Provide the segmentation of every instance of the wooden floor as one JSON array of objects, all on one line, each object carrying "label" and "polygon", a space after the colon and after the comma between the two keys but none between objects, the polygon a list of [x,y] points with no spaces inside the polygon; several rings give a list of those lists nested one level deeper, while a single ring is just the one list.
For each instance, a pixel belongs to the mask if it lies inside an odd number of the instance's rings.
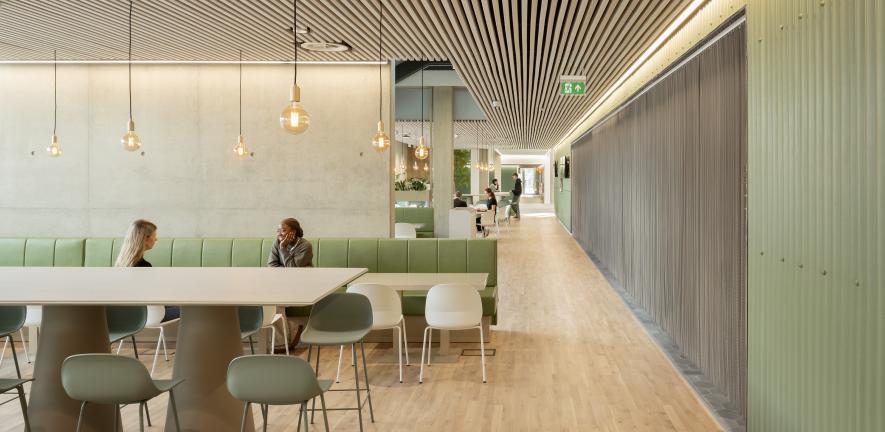
[{"label": "wooden floor", "polygon": [[[481,384],[480,357],[462,357],[457,364],[435,364],[428,369],[424,384],[418,385],[418,358],[413,358],[414,365],[406,368],[404,384],[398,384],[396,364],[373,364],[371,360],[389,350],[390,345],[370,346],[370,372],[376,422],[367,426],[368,431],[713,431],[721,429],[608,285],[605,279],[554,217],[550,209],[524,204],[524,218],[514,222],[512,234],[504,233],[499,242],[499,325],[493,329],[493,340],[487,347],[496,349],[496,356],[487,358],[488,384]],[[287,407],[272,407],[270,413],[269,431],[295,431],[296,409]],[[0,431],[23,430],[17,401],[0,406]],[[358,431],[356,413],[329,413],[332,431]],[[167,399],[161,396],[149,404],[155,424],[150,430],[162,430]],[[138,430],[137,406],[123,408],[125,430]],[[336,357],[331,350],[324,351],[321,375],[333,378]],[[337,393],[328,399],[330,407],[354,404],[352,393]],[[158,377],[170,377],[172,363],[160,360]],[[4,360],[0,376],[13,377],[12,362]],[[346,369],[345,378],[340,385],[352,387],[352,370]],[[144,346],[142,358],[149,367],[149,347]],[[256,426],[261,428],[260,412],[255,409]],[[420,347],[419,335],[412,335],[414,347]],[[320,416],[311,430],[322,430]],[[474,348],[474,344],[455,345],[460,348]],[[24,367],[25,374],[30,375],[31,367]]]}]

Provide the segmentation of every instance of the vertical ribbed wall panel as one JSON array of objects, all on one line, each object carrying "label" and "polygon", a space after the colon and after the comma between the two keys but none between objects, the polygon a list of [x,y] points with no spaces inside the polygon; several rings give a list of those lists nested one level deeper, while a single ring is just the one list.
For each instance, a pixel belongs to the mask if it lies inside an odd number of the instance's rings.
[{"label": "vertical ribbed wall panel", "polygon": [[739,25],[647,90],[573,146],[572,195],[572,225],[574,238],[586,249],[594,254],[623,286],[680,347],[682,351],[731,401],[737,411],[746,412],[746,214],[745,210],[746,122],[746,30]]},{"label": "vertical ribbed wall panel", "polygon": [[882,288],[885,263],[885,0],[751,0],[748,6],[748,80],[749,330],[749,366],[748,425],[750,431],[885,431],[885,295]]}]

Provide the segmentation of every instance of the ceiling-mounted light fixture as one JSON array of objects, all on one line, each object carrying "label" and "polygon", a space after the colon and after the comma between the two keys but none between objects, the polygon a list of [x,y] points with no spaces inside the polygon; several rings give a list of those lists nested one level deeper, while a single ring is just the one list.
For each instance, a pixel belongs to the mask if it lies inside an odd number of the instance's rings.
[{"label": "ceiling-mounted light fixture", "polygon": [[133,1],[129,0],[128,30],[128,85],[129,107],[129,120],[127,124],[127,131],[121,139],[121,143],[124,149],[128,151],[136,151],[141,148],[142,143],[135,131],[135,124],[132,113],[132,76],[131,72],[132,64],[132,23]]},{"label": "ceiling-mounted light fixture", "polygon": [[[294,55],[293,70],[293,84],[290,90],[290,104],[285,107],[280,116],[280,121],[281,127],[291,134],[299,134],[304,132],[308,129],[310,120],[308,114],[300,102],[300,89],[297,83],[297,73],[298,51],[297,34],[293,33],[293,51]],[[292,28],[297,29],[297,0],[293,0],[293,19]]]},{"label": "ceiling-mounted light fixture", "polygon": [[60,145],[58,137],[56,133],[57,123],[57,51],[54,51],[53,80],[54,81],[53,88],[53,95],[54,99],[53,106],[53,132],[51,138],[51,142],[47,150],[48,155],[51,157],[58,157],[62,155],[62,151]]},{"label": "ceiling-mounted light fixture", "polygon": [[302,48],[310,51],[321,52],[343,52],[350,51],[351,47],[344,42],[303,42],[301,45]]},{"label": "ceiling-mounted light fixture", "polygon": [[[379,63],[379,120],[377,124],[377,131],[372,140],[372,147],[378,152],[383,152],[390,147],[390,137],[384,132],[383,111],[383,75],[382,77],[383,65]],[[382,31],[383,9],[383,2],[379,0],[378,42],[378,56],[379,62],[382,60]]]},{"label": "ceiling-mounted light fixture", "polygon": [[494,171],[495,167],[494,163],[492,163],[494,151],[493,146],[489,142],[485,140],[485,128],[483,131],[483,138],[487,145],[487,158],[490,162],[486,166],[486,171],[490,172]]},{"label": "ceiling-mounted light fixture", "polygon": [[234,147],[233,151],[237,159],[242,159],[248,156],[252,156],[252,153],[247,149],[242,130],[242,53],[242,49],[239,52],[239,126],[239,132],[236,146]]},{"label": "ceiling-mounted light fixture", "polygon": [[485,170],[485,166],[482,160],[480,151],[479,138],[479,122],[475,122],[475,138],[476,156],[477,160],[476,169],[481,172]]},{"label": "ceiling-mounted light fixture", "polygon": [[424,69],[422,66],[421,73],[421,117],[420,119],[421,135],[419,138],[419,142],[418,146],[415,150],[415,157],[420,160],[424,160],[428,158],[430,153],[429,148],[425,145],[424,128]]}]

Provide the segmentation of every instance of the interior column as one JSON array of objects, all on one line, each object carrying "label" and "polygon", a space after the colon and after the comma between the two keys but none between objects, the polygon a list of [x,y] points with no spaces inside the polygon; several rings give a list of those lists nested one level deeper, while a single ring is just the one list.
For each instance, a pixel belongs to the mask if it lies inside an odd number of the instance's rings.
[{"label": "interior column", "polygon": [[433,87],[432,108],[431,156],[432,164],[432,197],[434,212],[435,237],[448,237],[448,212],[453,206],[454,180],[454,153],[453,87]]}]

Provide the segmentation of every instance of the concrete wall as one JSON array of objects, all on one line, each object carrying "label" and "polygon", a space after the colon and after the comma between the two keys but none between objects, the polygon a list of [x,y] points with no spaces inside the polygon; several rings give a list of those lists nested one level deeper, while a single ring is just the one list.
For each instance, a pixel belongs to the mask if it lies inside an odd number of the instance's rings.
[{"label": "concrete wall", "polygon": [[[58,67],[58,132],[65,155],[51,160],[45,152],[52,129],[52,67],[45,65],[4,65],[0,67],[0,225],[0,236],[121,236],[130,221],[141,216],[159,223],[161,236],[271,236],[279,219],[290,215],[300,219],[308,236],[388,236],[391,210],[390,195],[392,169],[389,154],[374,152],[368,145],[378,119],[378,66],[315,65],[298,67],[303,101],[311,116],[311,128],[301,136],[287,135],[278,125],[278,114],[287,102],[292,66],[245,65],[243,81],[243,129],[254,157],[240,162],[232,158],[238,132],[237,65],[138,65],[133,67],[134,117],[145,155],[123,151],[119,143],[127,122],[126,65],[63,65]],[[384,107],[389,124],[389,106]],[[386,83],[390,74],[385,66]]]}]

